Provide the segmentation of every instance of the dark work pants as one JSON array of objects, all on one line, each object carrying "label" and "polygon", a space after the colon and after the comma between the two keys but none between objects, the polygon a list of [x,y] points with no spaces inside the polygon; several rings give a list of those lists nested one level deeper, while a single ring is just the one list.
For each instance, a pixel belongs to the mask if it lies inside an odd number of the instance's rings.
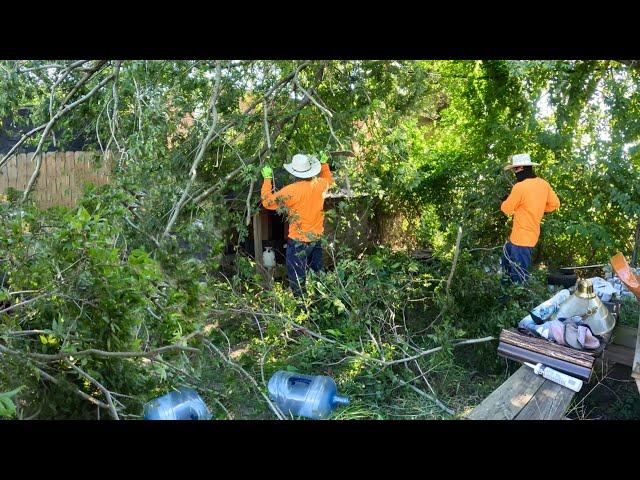
[{"label": "dark work pants", "polygon": [[302,286],[304,286],[306,278],[306,272],[309,268],[316,272],[320,271],[322,267],[322,247],[320,241],[310,242],[309,243],[288,239],[286,253],[286,265],[289,284],[295,296],[300,296]]},{"label": "dark work pants", "polygon": [[533,248],[514,245],[509,240],[504,244],[503,253],[501,262],[503,270],[508,276],[512,282],[519,283],[525,282],[528,278],[529,274],[529,269],[531,262]]}]

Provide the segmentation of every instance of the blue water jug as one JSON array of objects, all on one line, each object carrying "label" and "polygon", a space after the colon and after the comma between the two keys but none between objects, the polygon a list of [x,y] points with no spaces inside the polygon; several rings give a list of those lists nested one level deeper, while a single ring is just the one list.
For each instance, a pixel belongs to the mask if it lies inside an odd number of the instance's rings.
[{"label": "blue water jug", "polygon": [[206,405],[197,393],[193,390],[189,388],[183,387],[177,391],[173,391],[165,395],[152,400],[144,405],[144,411],[143,415],[145,420],[207,420],[212,417]]},{"label": "blue water jug", "polygon": [[335,407],[349,404],[349,398],[337,395],[337,386],[331,377],[318,375],[314,376],[284,371],[277,371],[270,379],[268,383],[269,396],[285,414],[315,419],[322,419],[327,418]]}]

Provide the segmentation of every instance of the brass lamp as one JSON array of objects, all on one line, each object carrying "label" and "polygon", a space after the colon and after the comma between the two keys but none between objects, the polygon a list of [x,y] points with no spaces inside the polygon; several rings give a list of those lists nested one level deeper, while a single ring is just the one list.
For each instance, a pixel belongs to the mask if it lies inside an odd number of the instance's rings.
[{"label": "brass lamp", "polygon": [[559,309],[552,317],[552,319],[561,318],[570,318],[574,316],[580,316],[583,322],[589,326],[593,334],[601,336],[610,333],[615,326],[615,319],[595,293],[591,280],[586,279],[582,279],[578,281],[576,290],[571,297],[561,304]]}]

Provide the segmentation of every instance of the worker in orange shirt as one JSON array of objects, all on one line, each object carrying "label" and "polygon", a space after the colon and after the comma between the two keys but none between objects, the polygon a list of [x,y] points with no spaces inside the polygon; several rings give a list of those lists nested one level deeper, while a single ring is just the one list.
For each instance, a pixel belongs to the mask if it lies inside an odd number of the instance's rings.
[{"label": "worker in orange shirt", "polygon": [[518,283],[527,281],[533,248],[537,243],[540,233],[540,224],[544,213],[552,212],[560,207],[560,201],[548,182],[536,176],[532,167],[540,164],[531,162],[530,154],[519,154],[510,156],[511,164],[506,166],[504,170],[512,170],[516,177],[516,182],[507,198],[501,203],[501,211],[508,216],[513,216],[513,225],[510,237],[503,247],[502,268],[512,281]]},{"label": "worker in orange shirt", "polygon": [[269,210],[284,209],[288,215],[289,225],[286,253],[286,267],[290,286],[295,296],[300,296],[302,287],[305,282],[307,268],[317,272],[322,269],[322,248],[320,239],[324,231],[324,215],[323,211],[325,195],[333,180],[326,153],[321,153],[319,161],[316,157],[300,154],[294,155],[290,164],[284,164],[284,168],[298,180],[276,192],[272,192],[272,184],[273,170],[267,165],[261,170],[264,180],[261,191],[262,205]]}]

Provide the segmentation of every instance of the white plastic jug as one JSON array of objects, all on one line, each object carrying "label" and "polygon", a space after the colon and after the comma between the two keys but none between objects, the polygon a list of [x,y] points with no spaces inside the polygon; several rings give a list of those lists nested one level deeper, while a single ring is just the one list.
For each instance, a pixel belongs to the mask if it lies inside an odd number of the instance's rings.
[{"label": "white plastic jug", "polygon": [[275,267],[276,264],[275,259],[275,252],[270,248],[272,247],[266,247],[264,252],[263,253],[263,263],[266,268],[270,268]]}]

